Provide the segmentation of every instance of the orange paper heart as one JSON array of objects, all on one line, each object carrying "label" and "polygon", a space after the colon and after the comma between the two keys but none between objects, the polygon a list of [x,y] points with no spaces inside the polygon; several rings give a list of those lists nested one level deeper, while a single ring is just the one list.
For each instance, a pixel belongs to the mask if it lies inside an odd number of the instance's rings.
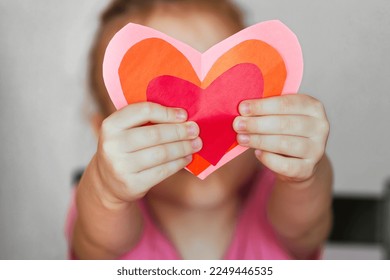
[{"label": "orange paper heart", "polygon": [[[283,59],[276,50],[264,42],[256,40],[249,40],[241,43],[232,48],[219,58],[208,73],[203,81],[199,79],[191,64],[185,56],[173,46],[164,40],[156,38],[150,38],[142,41],[133,46],[124,56],[119,69],[119,75],[123,91],[128,104],[139,102],[147,101],[146,92],[149,82],[155,78],[164,75],[174,76],[188,81],[204,89],[222,74],[237,64],[246,63],[251,63],[256,65],[262,71],[264,82],[264,88],[263,97],[281,95],[287,74],[285,65]],[[196,154],[191,164],[187,167],[193,174],[198,175],[211,165],[210,163],[198,154]],[[236,141],[232,146],[230,150],[238,145]]]}]

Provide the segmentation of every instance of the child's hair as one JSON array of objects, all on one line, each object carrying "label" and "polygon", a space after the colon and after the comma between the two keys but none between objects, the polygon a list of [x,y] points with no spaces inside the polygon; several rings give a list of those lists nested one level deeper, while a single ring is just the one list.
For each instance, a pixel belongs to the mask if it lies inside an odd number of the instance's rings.
[{"label": "child's hair", "polygon": [[113,0],[106,10],[102,13],[100,21],[100,26],[90,53],[89,76],[89,84],[93,99],[95,100],[101,113],[105,116],[109,116],[109,111],[107,107],[108,102],[110,102],[103,82],[101,65],[103,61],[103,55],[102,46],[103,48],[102,40],[105,31],[107,27],[115,23],[115,20],[126,17],[132,17],[140,23],[148,17],[158,5],[168,8],[195,8],[201,10],[212,12],[219,15],[232,23],[232,26],[238,29],[232,31],[240,31],[244,26],[243,18],[241,11],[229,0]]}]

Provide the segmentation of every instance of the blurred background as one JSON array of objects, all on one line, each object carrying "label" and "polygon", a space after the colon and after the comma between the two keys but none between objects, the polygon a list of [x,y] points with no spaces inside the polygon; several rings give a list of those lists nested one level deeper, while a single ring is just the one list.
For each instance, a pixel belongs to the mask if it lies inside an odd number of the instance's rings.
[{"label": "blurred background", "polygon": [[[72,175],[75,170],[86,166],[95,150],[96,143],[88,122],[86,103],[86,67],[88,52],[97,24],[98,15],[109,0],[70,0],[64,1],[42,0],[29,1],[15,0],[0,0],[0,259],[62,259],[66,257],[66,245],[63,232],[63,227],[71,191]],[[368,203],[366,208],[358,208],[362,211],[351,215],[358,221],[370,220],[366,227],[372,236],[371,242],[363,243],[364,237],[355,242],[329,243],[325,249],[325,259],[379,259],[384,257],[383,236],[379,232],[386,221],[383,214],[376,207],[382,204],[386,182],[390,175],[390,2],[386,0],[358,1],[354,0],[334,0],[322,1],[302,0],[290,1],[236,0],[247,15],[247,24],[278,18],[289,26],[299,37],[303,48],[305,60],[305,72],[301,92],[313,95],[325,104],[332,127],[328,150],[335,172],[335,197]],[[336,211],[352,209],[346,203]],[[338,220],[339,224],[347,224],[349,220]]]}]

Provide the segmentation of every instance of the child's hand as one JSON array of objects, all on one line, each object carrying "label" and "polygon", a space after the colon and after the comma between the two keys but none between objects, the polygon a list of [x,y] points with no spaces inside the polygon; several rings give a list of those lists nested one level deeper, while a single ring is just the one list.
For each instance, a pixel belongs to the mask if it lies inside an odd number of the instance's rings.
[{"label": "child's hand", "polygon": [[[123,109],[114,113],[103,122],[99,138],[99,143],[96,158],[97,173],[104,188],[103,192],[106,200],[110,203],[115,202],[129,202],[143,197],[151,188],[170,176],[182,169],[192,161],[192,154],[200,150],[202,146],[199,136],[199,127],[193,122],[186,122],[187,114],[185,110],[169,108],[153,103],[146,102],[127,106]],[[151,122],[154,125],[141,126]]]},{"label": "child's hand", "polygon": [[317,100],[312,97],[305,95],[285,95],[281,96],[255,100],[248,100],[241,103],[239,109],[241,116],[236,118],[234,122],[234,128],[238,134],[237,139],[240,145],[256,149],[256,155],[260,162],[279,175],[281,179],[290,181],[299,182],[305,181],[312,177],[318,164],[324,155],[329,132],[329,125],[323,105]]}]

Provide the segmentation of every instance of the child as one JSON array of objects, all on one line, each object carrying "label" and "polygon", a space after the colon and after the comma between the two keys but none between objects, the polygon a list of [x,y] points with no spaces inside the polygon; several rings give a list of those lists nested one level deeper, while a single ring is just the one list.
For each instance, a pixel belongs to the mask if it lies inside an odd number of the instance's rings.
[{"label": "child", "polygon": [[[233,124],[240,145],[252,148],[215,172],[203,181],[182,169],[192,161],[192,155],[202,148],[198,124],[187,121],[187,112],[179,108],[168,108],[147,102],[130,105],[119,111],[114,110],[103,83],[101,66],[105,49],[112,36],[122,27],[131,22],[151,26],[202,51],[244,28],[242,18],[236,7],[227,0],[115,0],[103,15],[101,26],[91,56],[90,78],[94,96],[100,109],[100,114],[93,119],[99,138],[98,147],[77,188],[75,204],[68,217],[68,236],[73,258],[86,259],[298,259],[317,258],[331,226],[331,197],[332,171],[325,153],[329,125],[324,108],[320,102],[308,95],[289,95],[242,102],[239,107],[240,113]],[[149,126],[142,126],[147,123],[154,123]]]}]

